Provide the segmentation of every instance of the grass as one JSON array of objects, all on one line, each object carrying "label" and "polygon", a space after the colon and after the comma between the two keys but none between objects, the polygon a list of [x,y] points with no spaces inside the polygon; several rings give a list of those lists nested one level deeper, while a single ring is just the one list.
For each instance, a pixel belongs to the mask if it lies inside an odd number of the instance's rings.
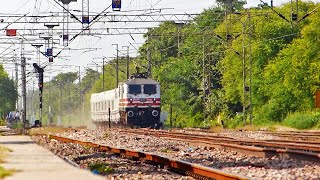
[{"label": "grass", "polygon": [[286,126],[287,126],[298,129],[310,129],[319,126],[320,120],[320,112],[316,112],[310,111],[308,112],[298,112],[292,113],[287,115],[286,119],[284,120],[282,124]]},{"label": "grass", "polygon": [[114,170],[114,169],[109,166],[109,164],[101,162],[96,162],[98,163],[93,163],[89,164],[88,168],[93,172],[95,173],[104,175],[109,174],[115,171]]},{"label": "grass", "polygon": [[20,122],[15,122],[12,124],[12,128],[15,129],[22,129],[23,128],[23,124]]},{"label": "grass", "polygon": [[210,131],[216,133],[223,132],[224,130],[224,128],[220,126],[212,126],[211,128],[210,126]]},{"label": "grass", "polygon": [[[4,159],[5,158],[7,153],[13,151],[3,146],[0,146],[0,163],[4,163],[5,162]],[[4,178],[4,177],[12,175],[15,171],[13,170],[8,170],[0,166],[0,178]]]},{"label": "grass", "polygon": [[47,134],[47,135],[51,133],[62,133],[68,131],[68,129],[60,127],[43,127],[39,128],[33,128],[29,130],[29,135],[45,134]]},{"label": "grass", "polygon": [[7,123],[6,120],[2,119],[0,119],[0,126],[4,126],[8,124]]},{"label": "grass", "polygon": [[169,153],[167,152],[171,151],[166,148],[163,148],[159,150],[160,152],[165,153]]}]

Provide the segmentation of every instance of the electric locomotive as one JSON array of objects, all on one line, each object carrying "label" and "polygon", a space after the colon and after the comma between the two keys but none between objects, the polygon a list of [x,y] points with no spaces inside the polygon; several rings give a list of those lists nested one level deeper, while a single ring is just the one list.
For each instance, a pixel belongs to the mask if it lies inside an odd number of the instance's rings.
[{"label": "electric locomotive", "polygon": [[118,88],[99,93],[91,94],[91,118],[93,122],[97,125],[101,125],[105,126],[109,124],[109,119],[112,126],[145,127],[157,128],[161,128],[163,126],[163,122],[160,119],[161,105],[160,92],[160,84],[156,81],[148,78],[145,73],[137,73],[132,75],[128,81],[123,83],[119,83]]}]

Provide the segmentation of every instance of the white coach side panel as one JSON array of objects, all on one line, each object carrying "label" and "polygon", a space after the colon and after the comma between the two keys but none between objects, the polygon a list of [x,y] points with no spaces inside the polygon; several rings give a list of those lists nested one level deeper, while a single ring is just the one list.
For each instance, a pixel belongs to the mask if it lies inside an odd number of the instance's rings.
[{"label": "white coach side panel", "polygon": [[119,115],[118,105],[119,101],[117,93],[118,93],[117,89],[112,89],[114,90],[111,90],[99,93],[95,93],[91,95],[91,101],[90,99],[91,109],[91,118],[93,122],[99,122],[108,121],[109,117],[108,112],[109,107],[111,110],[111,121],[115,122],[119,120],[120,116]]}]

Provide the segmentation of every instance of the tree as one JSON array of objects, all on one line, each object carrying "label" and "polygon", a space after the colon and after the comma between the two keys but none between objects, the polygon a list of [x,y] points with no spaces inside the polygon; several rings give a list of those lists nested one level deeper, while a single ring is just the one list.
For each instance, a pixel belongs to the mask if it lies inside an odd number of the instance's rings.
[{"label": "tree", "polygon": [[88,68],[89,69],[86,69],[85,75],[82,79],[81,86],[81,91],[82,89],[83,93],[87,93],[92,87],[94,83],[97,79],[98,76],[99,78],[99,72],[96,71],[92,69]]},{"label": "tree", "polygon": [[225,7],[225,9],[228,9],[232,11],[233,12],[237,11],[242,10],[244,5],[246,4],[246,0],[216,0],[217,4],[220,6]]},{"label": "tree", "polygon": [[2,65],[0,65],[0,103],[1,101],[0,108],[0,114],[3,115],[9,112],[10,111],[14,111],[15,109],[15,104],[18,97],[18,93],[14,84],[14,81],[10,79],[9,79],[8,75],[5,71]]}]

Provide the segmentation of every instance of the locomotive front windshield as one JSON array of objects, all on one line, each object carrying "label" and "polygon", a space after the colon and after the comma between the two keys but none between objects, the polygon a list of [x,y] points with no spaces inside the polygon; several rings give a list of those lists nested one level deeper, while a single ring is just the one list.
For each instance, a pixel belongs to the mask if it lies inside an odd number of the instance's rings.
[{"label": "locomotive front windshield", "polygon": [[144,94],[156,94],[157,93],[156,86],[156,85],[147,84],[145,85],[144,86]]},{"label": "locomotive front windshield", "polygon": [[141,85],[129,85],[129,92],[127,93],[132,94],[140,94],[141,92]]}]

